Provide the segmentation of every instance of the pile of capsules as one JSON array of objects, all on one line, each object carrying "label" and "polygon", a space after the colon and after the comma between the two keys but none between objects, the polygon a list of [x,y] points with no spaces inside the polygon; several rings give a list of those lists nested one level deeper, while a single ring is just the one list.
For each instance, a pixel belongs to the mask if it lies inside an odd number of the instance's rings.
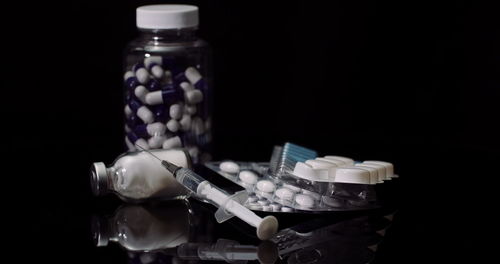
[{"label": "pile of capsules", "polygon": [[125,94],[125,128],[126,134],[125,141],[129,151],[136,151],[135,144],[145,149],[186,147],[193,158],[197,158],[200,153],[210,143],[210,120],[208,113],[206,101],[207,94],[207,84],[197,69],[191,66],[185,66],[181,59],[173,57],[151,56],[145,58],[143,62],[136,63],[124,74]]}]

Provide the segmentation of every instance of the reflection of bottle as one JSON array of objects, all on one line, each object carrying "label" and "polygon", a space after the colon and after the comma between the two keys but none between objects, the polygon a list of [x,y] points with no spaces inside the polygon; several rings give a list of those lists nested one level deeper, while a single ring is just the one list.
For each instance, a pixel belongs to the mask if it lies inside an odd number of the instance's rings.
[{"label": "reflection of bottle", "polygon": [[[111,191],[115,192],[120,198],[127,200],[136,200],[157,197],[174,199],[184,197],[187,193],[184,187],[177,182],[171,173],[161,166],[160,162],[146,152],[136,152],[120,155],[110,167],[106,168],[105,164],[101,162],[95,162],[91,168],[91,181],[94,194],[99,195],[105,194]],[[155,156],[173,163],[178,166],[187,168],[191,167],[191,163],[189,155],[186,151],[179,149],[172,149],[170,150],[152,150]]]},{"label": "reflection of bottle", "polygon": [[176,247],[181,244],[188,242],[190,227],[190,215],[188,205],[183,201],[176,201],[160,206],[153,207],[151,206],[127,205],[120,207],[112,217],[108,218],[94,218],[92,225],[94,236],[97,246],[105,246],[111,241],[118,243],[129,251],[146,251]]}]

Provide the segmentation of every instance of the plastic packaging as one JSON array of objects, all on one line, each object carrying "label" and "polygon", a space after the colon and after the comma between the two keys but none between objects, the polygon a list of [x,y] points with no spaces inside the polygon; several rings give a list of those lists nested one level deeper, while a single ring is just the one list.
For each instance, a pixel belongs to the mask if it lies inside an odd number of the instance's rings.
[{"label": "plastic packaging", "polygon": [[[102,162],[97,162],[92,165],[90,173],[92,189],[95,195],[103,195],[110,192],[114,193],[124,200],[131,201],[139,201],[150,198],[165,199],[175,199],[184,198],[187,194],[185,188],[175,180],[172,174],[165,170],[157,160],[148,153],[142,151],[140,152],[125,153],[121,155],[108,167]],[[169,150],[151,150],[152,153],[161,158],[179,166],[190,168],[191,164],[190,156],[185,149],[171,149]]]},{"label": "plastic packaging", "polygon": [[200,159],[205,161],[210,159],[211,126],[211,103],[212,99],[211,84],[210,54],[208,44],[197,36],[198,20],[198,7],[189,5],[152,5],[137,8],[137,26],[140,34],[137,39],[130,42],[125,50],[124,91],[125,105],[124,109],[126,138],[125,142],[129,151],[134,151],[136,144],[146,149],[170,148],[183,147],[187,149],[195,163]]}]

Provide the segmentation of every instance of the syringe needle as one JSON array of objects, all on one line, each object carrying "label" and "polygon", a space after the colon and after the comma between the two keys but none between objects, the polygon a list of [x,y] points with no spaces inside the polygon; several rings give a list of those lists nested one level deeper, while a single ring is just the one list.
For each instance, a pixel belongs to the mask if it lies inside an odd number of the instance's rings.
[{"label": "syringe needle", "polygon": [[162,160],[148,150],[146,150],[146,149],[142,147],[137,144],[135,144],[135,146],[142,150],[146,152],[161,162],[162,162]]}]

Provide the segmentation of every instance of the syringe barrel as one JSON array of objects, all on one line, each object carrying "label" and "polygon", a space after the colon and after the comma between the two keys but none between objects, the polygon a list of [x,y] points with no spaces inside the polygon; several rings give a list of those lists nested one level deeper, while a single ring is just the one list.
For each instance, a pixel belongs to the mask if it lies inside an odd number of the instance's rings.
[{"label": "syringe barrel", "polygon": [[188,169],[182,168],[178,169],[175,174],[176,180],[191,191],[197,194],[197,190],[200,183],[205,181],[206,180],[192,171]]}]

